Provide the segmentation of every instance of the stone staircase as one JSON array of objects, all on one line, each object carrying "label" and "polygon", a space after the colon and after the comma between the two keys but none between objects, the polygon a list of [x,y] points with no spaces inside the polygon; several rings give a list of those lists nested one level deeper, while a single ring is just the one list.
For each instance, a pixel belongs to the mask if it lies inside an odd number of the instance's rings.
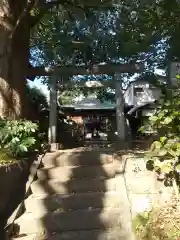
[{"label": "stone staircase", "polygon": [[120,163],[114,160],[110,151],[102,149],[91,151],[81,149],[76,151],[60,151],[56,153],[46,154],[43,160],[43,168],[39,169],[37,175],[38,179],[31,185],[32,193],[25,201],[25,213],[15,221],[20,227],[20,240],[35,240],[33,239],[50,240],[132,240],[132,236],[130,206],[127,197],[123,176],[117,173],[120,167]]}]

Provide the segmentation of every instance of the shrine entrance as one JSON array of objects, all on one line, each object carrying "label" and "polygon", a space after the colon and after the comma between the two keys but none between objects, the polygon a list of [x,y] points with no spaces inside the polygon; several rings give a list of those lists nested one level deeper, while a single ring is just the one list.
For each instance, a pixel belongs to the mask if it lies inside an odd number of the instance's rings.
[{"label": "shrine entrance", "polygon": [[80,138],[84,140],[101,141],[107,141],[109,132],[115,132],[115,127],[113,131],[112,127],[112,123],[110,128],[110,123],[116,122],[115,121],[116,117],[116,105],[112,103],[110,104],[102,104],[98,99],[94,99],[86,98],[84,99],[78,103],[71,106],[65,105],[61,105],[61,109],[70,119],[78,124],[81,129],[81,136]]},{"label": "shrine entrance", "polygon": [[[124,102],[122,88],[122,73],[133,73],[142,72],[142,67],[138,64],[104,64],[85,66],[74,66],[76,67],[68,66],[63,66],[48,68],[39,68],[39,74],[37,67],[33,76],[33,71],[31,71],[31,77],[40,76],[50,76],[50,105],[49,126],[49,130],[48,134],[49,138],[49,143],[52,150],[56,150],[58,148],[57,139],[57,91],[62,87],[75,87],[79,86],[95,88],[100,87],[104,87],[113,86],[115,89],[116,100],[115,107],[113,110],[116,114],[116,130],[119,141],[125,142],[127,133],[125,125],[124,106]],[[79,75],[87,75],[91,76],[96,75],[108,75],[111,79],[109,80],[102,78],[102,81],[86,81],[88,82],[80,81],[74,81],[73,76]]]}]

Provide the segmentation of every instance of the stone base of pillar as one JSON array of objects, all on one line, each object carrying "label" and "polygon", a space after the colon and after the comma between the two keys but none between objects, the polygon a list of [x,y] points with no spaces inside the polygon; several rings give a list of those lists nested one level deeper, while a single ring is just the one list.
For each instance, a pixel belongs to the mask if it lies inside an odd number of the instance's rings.
[{"label": "stone base of pillar", "polygon": [[50,152],[54,152],[58,150],[59,150],[59,144],[57,143],[51,143],[50,146],[50,150],[49,148]]}]

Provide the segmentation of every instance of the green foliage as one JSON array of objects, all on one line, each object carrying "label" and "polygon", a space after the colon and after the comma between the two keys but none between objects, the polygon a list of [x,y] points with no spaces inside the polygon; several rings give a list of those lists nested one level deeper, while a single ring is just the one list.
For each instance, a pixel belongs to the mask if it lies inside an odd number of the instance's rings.
[{"label": "green foliage", "polygon": [[[97,98],[102,102],[106,101],[114,103],[115,101],[115,90],[111,88],[107,89],[100,89],[97,93]],[[110,91],[107,91],[108,90]]]},{"label": "green foliage", "polygon": [[172,179],[178,181],[177,177],[180,172],[180,111],[179,113],[180,105],[180,101],[179,88],[173,90],[173,94],[167,94],[162,107],[155,115],[149,118],[149,126],[156,131],[157,136],[159,136],[159,140],[152,143],[148,156],[148,166],[149,166],[160,174],[163,174],[166,183],[171,182]]},{"label": "green foliage", "polygon": [[147,226],[150,215],[150,212],[143,212],[143,213],[136,215],[134,219],[133,220],[133,226],[134,230],[138,236],[139,237],[141,237],[141,240],[144,239],[148,240],[147,236],[149,233]]},{"label": "green foliage", "polygon": [[172,173],[177,172],[177,166],[179,165],[180,149],[180,143],[171,141],[164,137],[163,142],[161,137],[160,141],[156,141],[152,143],[150,150],[151,154],[149,157],[155,170],[158,172],[168,175]]},{"label": "green foliage", "polygon": [[78,88],[72,88],[74,89],[69,88],[71,89],[61,91],[59,94],[59,98],[58,98],[61,105],[69,105],[74,103],[75,98],[81,95],[83,95],[84,92],[82,92],[84,91]]},{"label": "green foliage", "polygon": [[[80,64],[84,64],[105,62],[110,63],[114,62],[125,63],[138,60],[147,63],[148,69],[153,70],[156,65],[167,66],[168,60],[180,60],[179,42],[180,26],[179,22],[180,8],[180,2],[176,0],[142,1],[132,0],[120,1],[114,4],[114,1],[91,1],[91,7],[83,0],[76,2],[69,0],[61,3],[48,11],[31,32],[31,60],[34,65],[45,65],[49,66],[60,65],[69,65],[74,66]],[[41,15],[41,9],[31,12],[31,15],[36,16],[37,12]],[[70,100],[64,99],[66,103]]]},{"label": "green foliage", "polygon": [[6,149],[15,157],[19,157],[23,156],[33,149],[35,148],[36,138],[35,140],[35,135],[38,129],[38,125],[30,121],[20,120],[1,120],[0,125],[0,148],[2,149]]},{"label": "green foliage", "polygon": [[7,151],[8,150],[2,149],[0,151],[0,165],[5,165],[10,164],[16,162],[16,160],[17,159],[13,158],[12,154]]},{"label": "green foliage", "polygon": [[155,128],[156,128],[159,134],[160,134],[164,133],[166,136],[174,138],[176,136],[180,133],[180,114],[179,110],[180,104],[180,100],[179,96],[175,96],[170,99],[171,100],[166,100],[163,107],[162,108],[157,114],[156,116],[152,116],[149,120],[150,120],[150,125]]},{"label": "green foliage", "polygon": [[48,11],[44,11],[44,8],[34,9],[30,12],[32,16],[43,16],[42,12],[48,13],[40,20],[38,19],[37,23],[31,32],[31,46],[34,51],[31,52],[32,59],[36,65],[39,64],[52,65],[56,64],[74,65],[80,63],[86,63],[89,61],[95,62],[128,61],[134,59],[145,59],[151,66],[153,63],[166,64],[170,60],[180,60],[179,38],[180,30],[179,18],[180,12],[180,2],[176,0],[143,1],[129,0],[116,2],[112,1],[100,1],[94,0],[89,4],[85,0],[75,1],[61,1],[58,7],[57,2],[52,8],[45,6]]},{"label": "green foliage", "polygon": [[[46,14],[39,23],[32,31],[31,47],[34,51],[34,54],[32,50],[32,60],[40,64],[45,63],[48,65],[53,65],[57,64],[64,65],[70,65],[106,62],[128,62],[134,60],[146,58],[146,60],[153,62],[156,54],[156,46],[163,37],[162,35],[162,31],[157,12],[159,8],[159,4],[155,4],[145,1],[127,0],[114,4],[110,0],[106,8],[103,2],[95,4],[95,7],[88,7],[81,4],[81,8],[77,6],[74,2],[72,7],[69,3],[60,6]],[[146,57],[145,53],[151,53]],[[162,12],[164,9],[162,5]]]},{"label": "green foliage", "polygon": [[136,234],[139,240],[176,240],[180,238],[180,233],[179,212],[179,202],[175,201],[170,202],[172,203],[167,203],[167,204],[161,207],[157,207],[148,212],[147,211],[137,215],[135,217],[133,220],[133,227]]},{"label": "green foliage", "polygon": [[28,100],[30,109],[33,109],[33,112],[30,113],[29,119],[33,120],[32,121],[37,123],[39,127],[38,128],[38,132],[36,138],[36,143],[38,140],[40,145],[42,143],[46,141],[47,141],[47,137],[49,120],[49,107],[46,96],[44,94],[41,90],[35,87],[30,87],[28,84],[26,87],[26,96]]},{"label": "green foliage", "polygon": [[115,102],[115,89],[113,93],[113,89],[109,88],[106,89],[102,88],[85,88],[79,87],[81,88],[76,87],[78,88],[71,88],[67,90],[61,91],[59,94],[59,101],[61,105],[65,105],[74,104],[75,100],[75,98],[82,95],[84,97],[92,96],[96,97],[102,102],[107,101],[111,102]]}]

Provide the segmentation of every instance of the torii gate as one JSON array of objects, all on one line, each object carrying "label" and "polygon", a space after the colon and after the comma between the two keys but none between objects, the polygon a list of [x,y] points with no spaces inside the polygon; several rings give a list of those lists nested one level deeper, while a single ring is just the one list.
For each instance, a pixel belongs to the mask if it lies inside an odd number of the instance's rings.
[{"label": "torii gate", "polygon": [[57,125],[57,81],[60,80],[63,82],[63,75],[69,76],[78,75],[100,75],[105,74],[113,76],[113,83],[115,84],[116,94],[116,111],[117,131],[119,140],[124,142],[126,137],[125,124],[124,112],[123,107],[124,106],[122,88],[121,73],[137,73],[142,71],[142,66],[138,64],[98,64],[100,65],[95,65],[87,67],[88,66],[74,66],[76,67],[68,66],[62,66],[50,68],[44,68],[40,67],[29,69],[28,76],[34,77],[39,76],[51,76],[50,91],[50,102],[49,129],[48,134],[49,142],[52,151],[57,149],[58,147],[56,135]]}]

